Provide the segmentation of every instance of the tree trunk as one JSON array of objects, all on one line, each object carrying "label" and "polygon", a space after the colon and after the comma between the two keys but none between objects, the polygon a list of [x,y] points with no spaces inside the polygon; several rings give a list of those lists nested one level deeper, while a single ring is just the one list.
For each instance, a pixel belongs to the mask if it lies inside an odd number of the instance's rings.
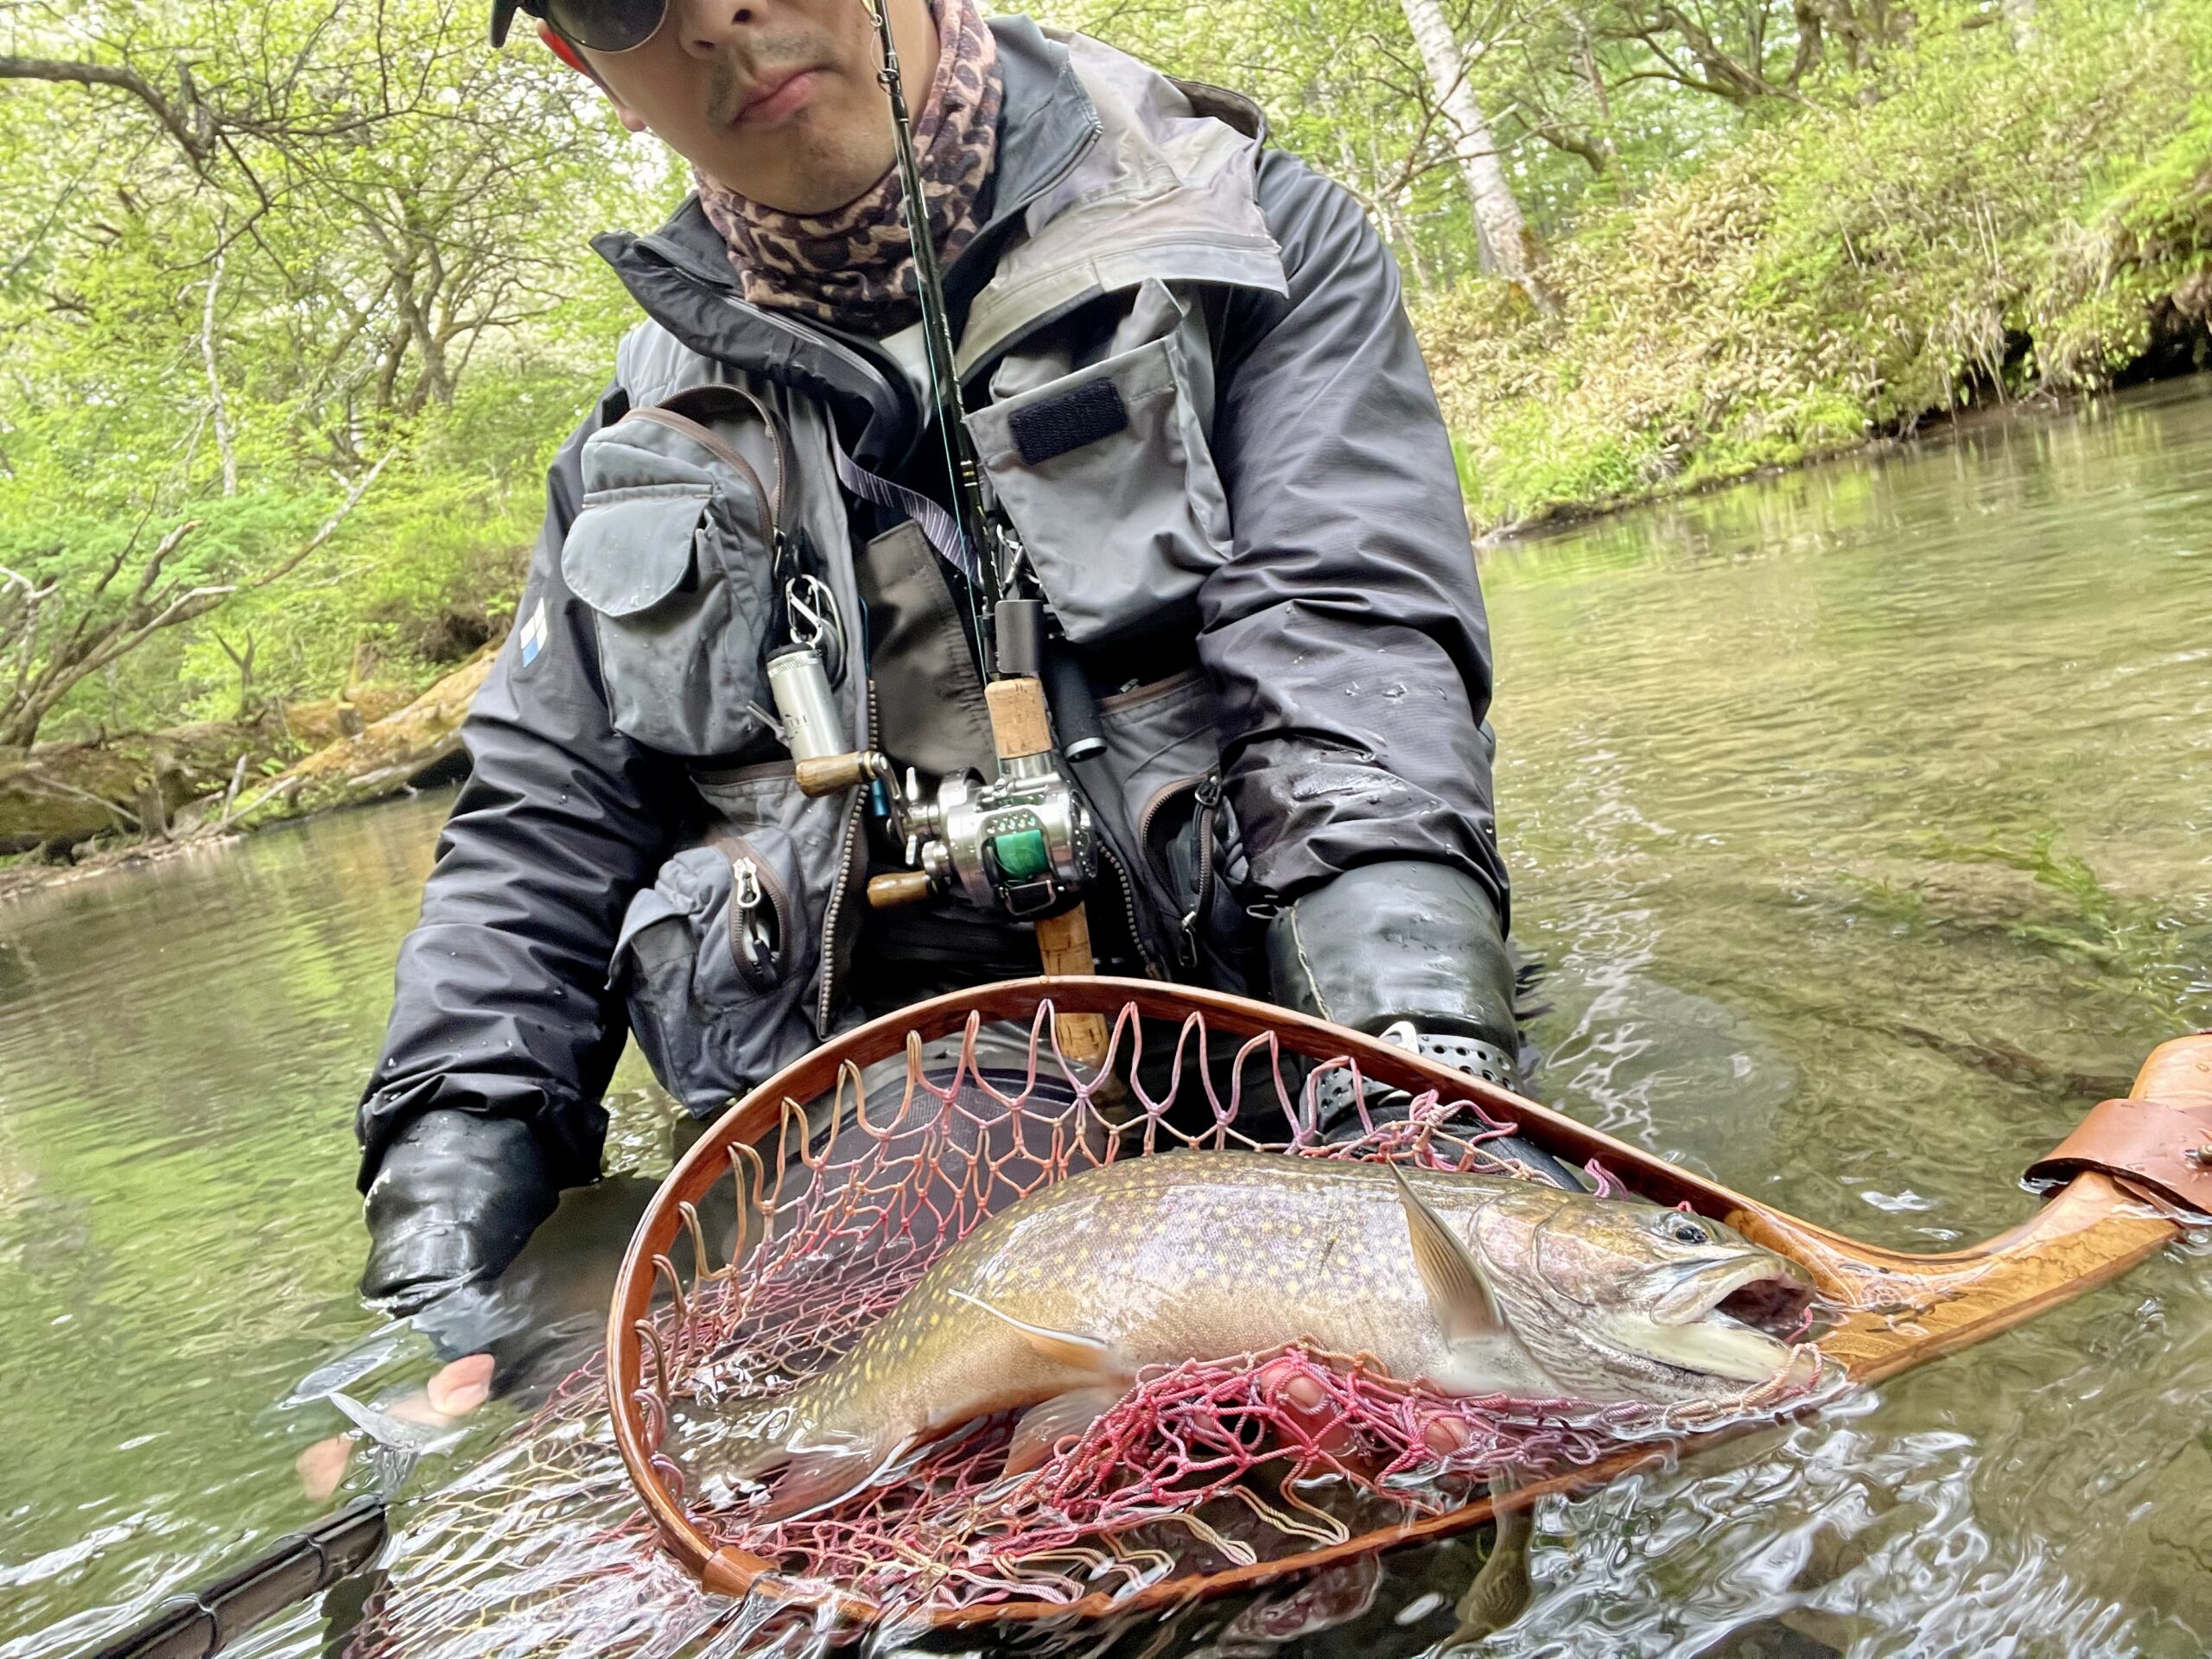
[{"label": "tree trunk", "polygon": [[429,775],[466,766],[461,724],[496,656],[499,643],[494,640],[411,703],[302,759],[219,819],[224,828],[254,828],[340,805],[355,805],[399,793]]},{"label": "tree trunk", "polygon": [[1520,287],[1548,315],[1556,308],[1536,272],[1532,244],[1487,122],[1468,80],[1464,57],[1439,0],[1401,0],[1401,4],[1454,140],[1484,256],[1484,268]]},{"label": "tree trunk", "polygon": [[221,462],[224,498],[234,497],[238,491],[238,464],[219,372],[216,343],[216,315],[219,290],[224,270],[225,250],[219,245],[207,286],[200,339],[203,363],[210,391],[213,421]]}]

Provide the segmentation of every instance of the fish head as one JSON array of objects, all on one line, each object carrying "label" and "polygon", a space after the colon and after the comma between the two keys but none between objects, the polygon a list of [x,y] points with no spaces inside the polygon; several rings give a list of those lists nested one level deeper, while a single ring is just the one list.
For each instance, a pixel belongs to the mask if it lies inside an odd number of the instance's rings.
[{"label": "fish head", "polygon": [[1505,1290],[1515,1336],[1569,1398],[1667,1404],[1724,1401],[1752,1386],[1782,1378],[1808,1382],[1815,1362],[1798,1346],[1815,1288],[1804,1268],[1708,1217],[1641,1202],[1532,1192],[1477,1231]]}]

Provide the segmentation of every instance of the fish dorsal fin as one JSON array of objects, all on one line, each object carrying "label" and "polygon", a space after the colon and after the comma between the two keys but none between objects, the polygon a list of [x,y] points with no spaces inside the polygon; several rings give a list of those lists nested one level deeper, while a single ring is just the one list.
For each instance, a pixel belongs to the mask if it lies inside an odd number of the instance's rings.
[{"label": "fish dorsal fin", "polygon": [[1076,1370],[1106,1376],[1125,1376],[1127,1368],[1121,1365],[1109,1344],[1086,1334],[1058,1331],[1017,1319],[976,1296],[956,1289],[949,1293],[1015,1329],[1039,1357]]},{"label": "fish dorsal fin", "polygon": [[1464,1240],[1418,1195],[1395,1162],[1386,1164],[1396,1183],[1408,1223],[1414,1265],[1448,1340],[1453,1343],[1497,1334],[1506,1328],[1478,1264]]}]

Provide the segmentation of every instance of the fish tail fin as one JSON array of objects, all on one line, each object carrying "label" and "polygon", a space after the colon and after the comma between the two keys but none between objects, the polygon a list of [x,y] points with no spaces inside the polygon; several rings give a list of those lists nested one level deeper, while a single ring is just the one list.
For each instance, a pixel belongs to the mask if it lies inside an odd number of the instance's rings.
[{"label": "fish tail fin", "polygon": [[903,1448],[865,1443],[795,1448],[772,1433],[741,1433],[721,1444],[701,1463],[702,1484],[716,1502],[742,1504],[745,1488],[765,1486],[766,1491],[744,1510],[747,1522],[765,1524],[789,1520],[835,1502],[867,1486],[878,1471]]},{"label": "fish tail fin", "polygon": [[722,1496],[733,1494],[739,1488],[760,1482],[785,1464],[791,1456],[778,1418],[765,1415],[728,1425],[722,1436],[690,1459],[692,1473],[697,1484],[712,1493],[720,1489]]},{"label": "fish tail fin", "polygon": [[803,1403],[784,1402],[750,1413],[728,1424],[723,1437],[704,1451],[692,1466],[700,1485],[712,1503],[741,1510],[741,1519],[754,1524],[771,1524],[796,1518],[829,1505],[864,1489],[914,1445],[913,1439],[893,1431],[860,1433],[824,1421]]}]

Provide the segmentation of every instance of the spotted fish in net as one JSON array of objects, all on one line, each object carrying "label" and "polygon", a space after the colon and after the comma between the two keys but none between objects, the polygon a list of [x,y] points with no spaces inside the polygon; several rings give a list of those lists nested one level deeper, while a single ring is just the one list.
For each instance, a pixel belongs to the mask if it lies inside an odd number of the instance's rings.
[{"label": "spotted fish in net", "polygon": [[1046,1186],[982,1223],[944,1255],[839,1362],[787,1395],[748,1407],[692,1460],[709,1495],[752,1498],[753,1522],[788,1520],[868,1487],[912,1449],[983,1416],[1028,1407],[1007,1458],[1010,1471],[1033,1465],[1109,1408],[1146,1369],[1265,1351],[1298,1341],[1333,1353],[1367,1355],[1385,1371],[1453,1395],[1675,1406],[1724,1402],[1815,1363],[1788,1340],[1801,1332],[1811,1287],[1802,1269],[1713,1221],[1640,1202],[1597,1198],[1527,1181],[1350,1160],[1193,1150],[1110,1163]]}]

